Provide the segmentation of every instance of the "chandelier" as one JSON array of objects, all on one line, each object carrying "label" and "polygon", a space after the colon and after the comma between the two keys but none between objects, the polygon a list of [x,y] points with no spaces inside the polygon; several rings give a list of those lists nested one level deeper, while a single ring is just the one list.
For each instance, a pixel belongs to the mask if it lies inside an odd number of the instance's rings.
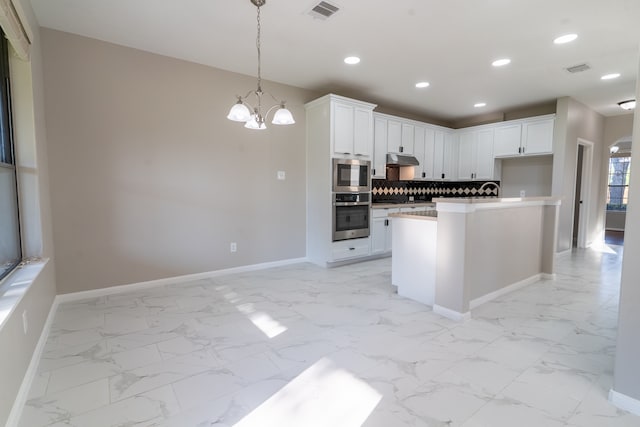
[{"label": "chandelier", "polygon": [[[275,100],[276,104],[263,113],[263,97],[265,94],[262,89],[261,84],[261,30],[260,9],[266,2],[266,0],[250,0],[257,8],[257,35],[256,42],[258,62],[257,75],[257,89],[249,91],[244,97],[237,95],[237,103],[232,106],[227,117],[229,120],[241,122],[245,122],[245,127],[249,129],[256,129],[261,130],[266,129],[265,119],[270,112],[277,108],[272,119],[272,124],[281,125],[285,125],[294,124],[295,122],[291,113],[285,106],[285,101],[279,101],[269,93],[265,93]],[[248,103],[247,98],[253,94],[257,103],[255,107]]]}]

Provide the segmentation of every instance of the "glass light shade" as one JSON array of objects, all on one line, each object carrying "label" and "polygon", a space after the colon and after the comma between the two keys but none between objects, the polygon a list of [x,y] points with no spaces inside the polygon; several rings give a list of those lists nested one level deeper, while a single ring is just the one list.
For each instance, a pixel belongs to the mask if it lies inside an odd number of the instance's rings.
[{"label": "glass light shade", "polygon": [[282,105],[275,113],[273,118],[272,123],[276,125],[288,125],[296,123],[291,112]]},{"label": "glass light shade", "polygon": [[251,113],[247,106],[238,101],[238,103],[234,104],[231,108],[227,117],[230,120],[240,122],[247,122],[251,117]]},{"label": "glass light shade", "polygon": [[635,109],[636,105],[636,101],[634,100],[630,100],[626,101],[620,102],[617,104],[622,108],[626,110],[630,110]]},{"label": "glass light shade", "polygon": [[266,129],[266,126],[263,121],[261,124],[258,124],[255,114],[250,116],[250,118],[246,123],[244,127],[250,129],[258,130],[262,130]]}]

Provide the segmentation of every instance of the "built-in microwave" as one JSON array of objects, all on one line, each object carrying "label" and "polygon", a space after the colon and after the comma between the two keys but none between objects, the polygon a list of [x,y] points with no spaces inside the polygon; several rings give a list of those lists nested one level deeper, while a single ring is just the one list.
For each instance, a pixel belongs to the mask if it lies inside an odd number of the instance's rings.
[{"label": "built-in microwave", "polygon": [[370,191],[370,161],[355,159],[341,159],[333,158],[333,192],[366,192]]}]

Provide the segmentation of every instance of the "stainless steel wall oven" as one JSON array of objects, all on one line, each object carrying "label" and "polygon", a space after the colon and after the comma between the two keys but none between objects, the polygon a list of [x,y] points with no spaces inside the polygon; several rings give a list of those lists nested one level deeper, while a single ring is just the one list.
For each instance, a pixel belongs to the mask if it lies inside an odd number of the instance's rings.
[{"label": "stainless steel wall oven", "polygon": [[370,232],[370,192],[363,193],[333,193],[333,241],[350,239],[368,237]]}]

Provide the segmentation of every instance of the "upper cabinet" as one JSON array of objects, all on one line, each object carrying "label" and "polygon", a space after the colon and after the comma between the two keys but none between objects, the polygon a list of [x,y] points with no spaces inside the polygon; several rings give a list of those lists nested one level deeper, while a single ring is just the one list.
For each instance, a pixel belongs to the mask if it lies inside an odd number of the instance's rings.
[{"label": "upper cabinet", "polygon": [[457,180],[458,158],[458,144],[459,146],[458,135],[453,131],[449,132],[436,129],[434,137],[433,174],[433,180]]},{"label": "upper cabinet", "polygon": [[429,127],[416,125],[414,133],[414,155],[418,160],[420,164],[414,167],[414,180],[432,180],[434,177],[434,153],[435,131],[434,129]]},{"label": "upper cabinet", "polygon": [[512,123],[499,124],[495,126],[494,157],[510,157],[526,155],[553,154],[553,139],[554,115],[544,116],[529,119],[525,119]]},{"label": "upper cabinet", "polygon": [[486,128],[479,130],[467,130],[459,134],[458,176],[462,180],[486,180],[495,179],[494,172],[494,157],[493,153],[494,139],[494,128]]},{"label": "upper cabinet", "polygon": [[339,97],[331,97],[332,127],[332,150],[335,155],[342,155],[371,157],[373,153],[373,107],[367,104],[355,102]]},{"label": "upper cabinet", "polygon": [[380,117],[375,113],[373,114],[374,120],[374,142],[373,157],[371,173],[373,178],[379,178],[384,179],[386,176],[386,166],[388,123],[387,119]]}]

